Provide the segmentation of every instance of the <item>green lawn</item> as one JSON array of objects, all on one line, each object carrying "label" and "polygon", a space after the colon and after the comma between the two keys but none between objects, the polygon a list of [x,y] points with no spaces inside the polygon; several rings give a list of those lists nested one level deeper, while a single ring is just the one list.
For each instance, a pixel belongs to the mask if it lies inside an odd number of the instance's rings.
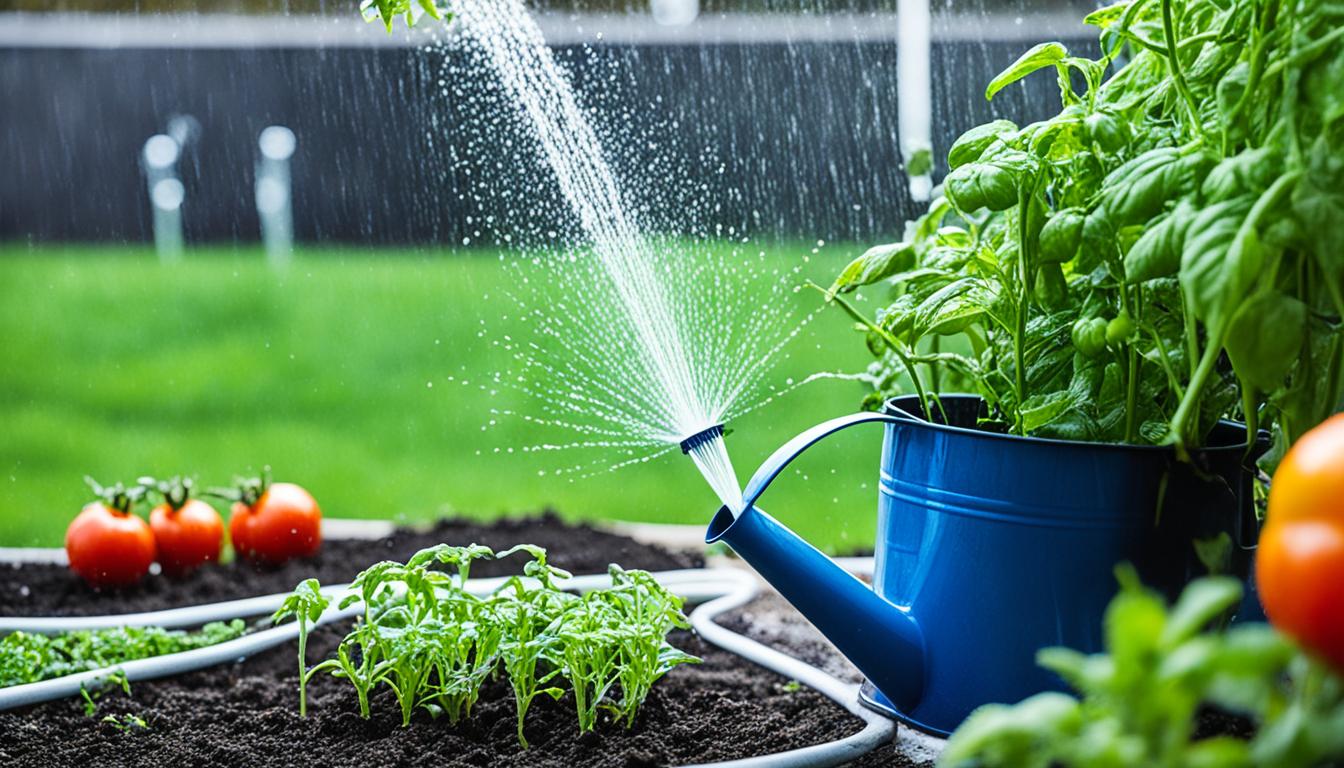
[{"label": "green lawn", "polygon": [[[491,518],[553,506],[569,518],[705,523],[717,505],[711,492],[680,453],[651,462],[575,480],[538,475],[567,461],[557,454],[508,452],[507,448],[536,442],[535,428],[514,417],[483,431],[491,409],[527,411],[529,398],[506,390],[494,395],[459,382],[509,367],[510,359],[478,332],[526,338],[528,330],[500,319],[509,309],[482,299],[507,287],[508,274],[495,253],[376,250],[306,250],[283,278],[267,269],[256,250],[195,250],[179,265],[162,267],[145,248],[0,246],[0,331],[5,357],[0,376],[0,545],[60,545],[65,525],[87,499],[83,474],[107,481],[151,473],[197,475],[205,485],[226,482],[233,474],[271,465],[276,476],[309,486],[329,516],[421,520],[449,513]],[[763,506],[824,548],[847,549],[872,543],[879,429],[839,436],[808,455],[768,494]],[[733,424],[730,447],[742,479],[777,445],[807,425],[852,410],[863,395],[861,384],[822,380],[795,391]],[[858,370],[866,361],[862,343],[837,310],[823,312],[794,343],[774,375],[777,383],[824,369]],[[806,266],[810,276],[826,282],[857,249],[829,247]],[[780,246],[777,257],[793,264],[809,249]],[[814,292],[799,292],[794,300],[805,310],[820,301]]]}]

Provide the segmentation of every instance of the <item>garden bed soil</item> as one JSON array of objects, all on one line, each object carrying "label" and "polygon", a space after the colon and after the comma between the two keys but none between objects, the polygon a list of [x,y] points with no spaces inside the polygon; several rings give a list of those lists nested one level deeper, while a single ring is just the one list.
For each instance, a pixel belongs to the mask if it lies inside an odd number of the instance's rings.
[{"label": "garden bed soil", "polygon": [[[134,766],[176,763],[189,765],[468,766],[653,766],[735,759],[813,745],[855,734],[863,724],[829,699],[707,644],[688,631],[672,636],[675,645],[703,658],[703,664],[680,666],[655,686],[632,730],[604,721],[593,734],[579,735],[571,698],[537,698],[527,716],[528,751],[516,741],[513,697],[505,680],[489,681],[471,717],[455,726],[418,712],[409,728],[402,728],[396,702],[386,689],[373,696],[371,720],[361,719],[349,684],[324,675],[309,684],[309,717],[298,717],[295,648],[288,644],[239,662],[133,686],[131,697],[109,692],[94,717],[86,716],[82,700],[68,699],[0,714],[0,761],[9,766],[87,765]],[[548,547],[555,563],[579,573],[604,571],[608,562],[654,570],[699,566],[700,556],[670,551],[583,526],[569,526],[552,516],[487,524],[444,520],[428,531],[401,530],[379,541],[327,540],[320,556],[273,569],[234,564],[212,566],[176,583],[156,575],[135,589],[100,593],[86,588],[61,566],[27,564],[0,568],[0,614],[83,615],[155,609],[285,591],[314,573],[327,584],[348,581],[364,566],[381,559],[404,559],[416,550],[438,542],[481,543],[499,550],[523,541]],[[782,601],[754,603],[744,621],[759,634],[778,624],[809,626]],[[309,662],[332,654],[344,628],[323,627],[309,639]],[[775,645],[814,661],[825,660],[826,642],[790,644],[788,632],[775,634]],[[142,717],[149,728],[123,731],[101,719],[107,715]],[[516,572],[519,564],[486,562],[475,565],[473,574],[491,575]],[[855,765],[915,766],[888,749],[882,758]]]},{"label": "garden bed soil", "polygon": [[[160,681],[133,685],[131,698],[117,693],[103,697],[96,717],[86,717],[80,700],[63,700],[0,715],[0,760],[7,766],[95,765],[290,766],[500,766],[630,768],[741,758],[838,739],[858,731],[862,723],[820,694],[763,671],[682,631],[672,637],[674,644],[705,659],[702,665],[677,667],[654,688],[632,729],[603,721],[594,733],[579,735],[570,696],[554,701],[540,696],[528,712],[526,732],[532,747],[523,751],[516,740],[513,696],[505,679],[489,681],[471,717],[454,726],[418,711],[409,727],[403,729],[395,700],[385,688],[371,699],[372,719],[361,720],[352,687],[323,674],[308,687],[308,718],[297,714],[295,648],[285,645],[240,663],[208,669]],[[324,626],[309,638],[310,660],[333,653],[340,631]],[[107,714],[140,716],[149,727],[122,732],[100,719]]]},{"label": "garden bed soil", "polygon": [[[150,574],[137,586],[122,590],[96,591],[87,586],[65,566],[44,563],[0,564],[0,616],[69,616],[151,611],[290,591],[305,578],[316,577],[324,586],[350,582],[362,568],[385,559],[404,561],[420,549],[443,542],[459,545],[478,543],[500,551],[524,542],[548,548],[551,562],[576,574],[605,573],[609,563],[652,571],[700,567],[704,560],[699,553],[675,552],[588,526],[567,524],[551,512],[539,516],[486,523],[456,519],[443,519],[426,529],[400,528],[388,537],[373,540],[327,539],[316,556],[275,566],[260,566],[244,562],[209,564],[181,580]],[[520,570],[520,557],[501,561],[482,561],[472,565],[472,576],[512,575]]]}]

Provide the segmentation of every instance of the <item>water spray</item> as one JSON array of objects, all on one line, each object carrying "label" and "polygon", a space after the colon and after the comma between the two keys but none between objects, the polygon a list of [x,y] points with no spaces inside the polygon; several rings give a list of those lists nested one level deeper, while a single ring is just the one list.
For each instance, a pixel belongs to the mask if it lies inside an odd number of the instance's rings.
[{"label": "water spray", "polygon": [[723,424],[715,424],[698,431],[678,442],[682,452],[690,457],[720,500],[731,512],[735,518],[742,513],[742,491],[724,441],[725,432]]}]

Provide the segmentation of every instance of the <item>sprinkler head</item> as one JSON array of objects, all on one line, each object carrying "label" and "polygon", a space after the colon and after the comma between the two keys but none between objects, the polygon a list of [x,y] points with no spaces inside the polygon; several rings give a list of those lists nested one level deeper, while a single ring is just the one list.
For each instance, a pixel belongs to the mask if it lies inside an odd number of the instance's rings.
[{"label": "sprinkler head", "polygon": [[716,424],[708,427],[683,439],[679,444],[683,454],[688,454],[694,449],[712,440],[724,437],[724,428],[723,424]]}]

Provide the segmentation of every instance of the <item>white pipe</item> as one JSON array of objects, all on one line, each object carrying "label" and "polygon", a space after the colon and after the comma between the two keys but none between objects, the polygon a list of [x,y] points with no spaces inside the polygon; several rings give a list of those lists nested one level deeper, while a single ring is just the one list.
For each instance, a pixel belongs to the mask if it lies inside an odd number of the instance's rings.
[{"label": "white pipe", "polygon": [[[0,617],[0,633],[19,631],[46,634],[52,634],[70,631],[152,626],[171,629],[200,626],[209,622],[270,614],[277,610],[291,592],[149,612],[87,616],[39,617]],[[705,569],[683,569],[654,573],[655,578],[665,586],[677,585],[679,594],[684,589],[688,599],[710,599],[719,595],[711,586],[718,582],[715,577],[705,575],[716,573]],[[580,576],[555,581],[556,586],[562,589],[582,592],[607,586],[611,583],[608,575],[602,574]],[[475,595],[485,595],[495,592],[509,580],[505,577],[470,579],[466,590]],[[335,607],[351,592],[349,583],[321,587],[321,591]],[[524,584],[536,584],[533,580],[524,578]]]},{"label": "white pipe", "polygon": [[[707,601],[689,615],[693,626],[705,641],[821,692],[866,722],[861,732],[833,742],[752,758],[699,765],[689,768],[777,768],[835,766],[854,759],[893,739],[897,728],[894,722],[862,707],[857,700],[857,686],[842,681],[810,665],[728,630],[712,621],[716,616],[750,602],[759,592],[757,577],[744,570],[722,568],[664,571],[653,574],[660,584],[691,602]],[[149,680],[242,659],[297,638],[298,624],[291,622],[205,648],[132,661],[111,667],[33,683],[0,689],[0,711],[76,695],[82,688],[99,686],[112,671],[120,670],[130,682]],[[189,626],[217,620],[270,613],[287,597],[287,593],[199,606],[117,616],[0,618],[0,631],[24,630],[48,632],[127,626]],[[354,617],[364,609],[357,603],[341,610],[337,606],[342,596],[350,594],[349,585],[335,585],[322,590],[333,601],[313,627]],[[606,587],[611,581],[606,574],[579,576],[557,582],[557,586],[576,592]],[[466,588],[474,594],[487,594],[501,588],[506,578],[471,579]]]},{"label": "white pipe", "polygon": [[[897,46],[897,107],[900,136],[900,147],[907,167],[919,156],[923,162],[932,163],[931,123],[932,119],[931,46],[932,38],[930,0],[899,0],[897,11],[899,26]],[[929,200],[932,188],[931,165],[929,171],[909,176],[908,181],[912,197],[916,201],[923,202]]]},{"label": "white pipe", "polygon": [[835,741],[775,754],[690,767],[695,768],[812,768],[841,765],[857,758],[892,740],[896,732],[895,722],[862,706],[858,701],[859,686],[846,683],[811,665],[729,630],[713,621],[714,617],[750,602],[758,593],[756,577],[746,572],[724,570],[725,583],[737,582],[723,596],[701,606],[690,615],[692,626],[703,639],[785,677],[802,683],[831,699],[865,722],[865,727],[854,735]]}]

